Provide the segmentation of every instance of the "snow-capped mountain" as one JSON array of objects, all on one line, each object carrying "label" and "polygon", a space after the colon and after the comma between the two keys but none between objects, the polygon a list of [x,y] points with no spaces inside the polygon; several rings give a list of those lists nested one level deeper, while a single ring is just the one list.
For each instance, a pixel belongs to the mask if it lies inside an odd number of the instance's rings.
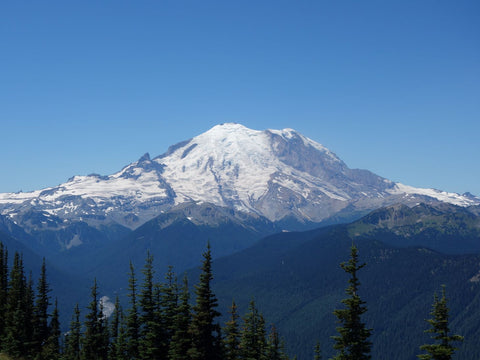
[{"label": "snow-capped mountain", "polygon": [[26,214],[33,212],[42,214],[41,219],[30,224],[30,228],[62,227],[76,221],[83,221],[94,227],[112,223],[134,228],[178,205],[188,202],[208,203],[267,218],[272,221],[295,219],[302,222],[319,222],[339,214],[345,215],[364,212],[386,205],[397,203],[414,204],[420,202],[446,202],[462,206],[480,205],[480,198],[467,194],[462,195],[430,189],[420,189],[393,182],[365,170],[351,169],[329,149],[291,129],[256,131],[238,124],[228,123],[219,125],[196,137],[173,146],[164,154],[152,159],[147,153],[138,160],[112,175],[104,176],[97,175],[77,176],[58,186],[32,192],[6,193],[0,194],[0,214],[20,223],[24,223]]}]

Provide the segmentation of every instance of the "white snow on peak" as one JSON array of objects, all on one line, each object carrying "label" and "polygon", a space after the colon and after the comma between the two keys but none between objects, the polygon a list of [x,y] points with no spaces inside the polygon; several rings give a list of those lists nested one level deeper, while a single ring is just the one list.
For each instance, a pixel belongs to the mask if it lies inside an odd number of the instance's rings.
[{"label": "white snow on peak", "polygon": [[456,193],[452,193],[438,190],[434,189],[421,188],[417,188],[399,183],[396,183],[394,187],[386,191],[393,195],[405,194],[410,195],[419,195],[431,197],[443,202],[445,202],[464,207],[478,204],[478,200],[477,202],[463,195]]},{"label": "white snow on peak", "polygon": [[[339,162],[335,168],[346,168],[342,161],[326,147],[289,128],[281,130],[253,130],[235,122],[217,125],[164,155],[151,160],[146,154],[138,161],[109,176],[90,175],[86,176],[76,176],[67,182],[58,186],[27,193],[0,193],[0,208],[3,215],[17,213],[23,208],[37,206],[51,214],[76,215],[81,209],[79,203],[72,202],[71,195],[89,200],[85,210],[97,206],[106,216],[125,204],[147,208],[154,203],[167,199],[169,204],[179,204],[186,201],[209,202],[217,205],[232,206],[239,210],[256,212],[266,216],[258,206],[257,201],[271,189],[277,188],[285,195],[287,189],[305,199],[319,208],[325,204],[325,197],[342,202],[355,201],[359,195],[349,190],[361,185],[351,181],[345,188],[337,183],[325,181],[308,172],[307,167],[295,166],[295,157],[289,163],[277,155],[282,149],[282,139],[293,142],[306,162],[317,155],[310,150],[314,149],[322,154],[328,164]],[[420,189],[398,183],[391,183],[387,190],[368,194],[362,191],[363,196],[384,198],[393,195],[422,195],[461,206],[480,204],[480,199],[431,189]],[[168,186],[174,191],[175,199],[169,197],[173,195]],[[280,198],[278,202],[284,204],[284,200]],[[153,216],[153,210],[147,216]],[[70,245],[76,245],[74,240]]]},{"label": "white snow on peak", "polygon": [[167,157],[155,160],[166,166],[162,175],[173,188],[177,195],[176,203],[180,203],[186,200],[200,200],[225,205],[225,200],[218,188],[223,185],[234,192],[228,196],[235,201],[247,204],[257,199],[267,191],[268,183],[271,175],[283,166],[273,155],[268,136],[265,132],[249,129],[239,124],[228,123],[216,126],[204,133],[192,139],[186,146],[176,150]]},{"label": "white snow on peak", "polygon": [[290,128],[286,128],[282,130],[267,129],[267,131],[271,133],[282,137],[287,140],[290,140],[296,137],[301,139],[306,147],[310,146],[323,153],[327,154],[332,160],[338,162],[342,161],[332,152],[327,148],[321,144],[301,134],[295,130]]},{"label": "white snow on peak", "polygon": [[[0,193],[0,204],[20,204],[38,197],[43,190],[38,190],[30,192],[6,193]],[[45,190],[49,190],[52,188],[46,188],[48,189],[43,189]]]},{"label": "white snow on peak", "polygon": [[[100,177],[95,175],[81,176],[75,176],[65,183],[55,187],[24,193],[0,193],[0,204],[22,204],[29,200],[31,205],[49,204],[49,213],[56,214],[61,210],[65,213],[74,212],[77,208],[69,202],[59,201],[63,196],[77,196],[86,199],[92,199],[98,206],[116,197],[124,197],[129,198],[131,202],[141,203],[153,198],[166,197],[166,189],[160,186],[158,174],[154,171],[139,171],[142,169],[134,168],[132,172],[138,178],[128,177],[120,177],[126,168],[117,173],[107,177]],[[10,213],[9,209],[2,211],[3,215]]]},{"label": "white snow on peak", "polygon": [[[172,187],[177,196],[176,204],[189,200],[210,202],[221,205],[234,205],[237,209],[255,211],[255,202],[267,192],[272,182],[290,188],[295,191],[306,196],[309,192],[306,188],[320,186],[319,181],[310,174],[297,170],[281,161],[275,153],[275,145],[272,139],[272,134],[280,136],[287,140],[295,137],[300,139],[305,146],[311,146],[315,149],[327,155],[335,161],[340,161],[336,156],[323,146],[301,135],[292,129],[262,131],[249,129],[242,125],[234,123],[229,123],[216,126],[204,133],[190,140],[187,144],[164,157],[154,160],[165,166],[162,175]],[[323,193],[336,199],[347,200],[348,196],[338,193],[338,189],[324,189]],[[286,175],[279,178],[276,174]],[[291,177],[298,180],[291,182]]]}]

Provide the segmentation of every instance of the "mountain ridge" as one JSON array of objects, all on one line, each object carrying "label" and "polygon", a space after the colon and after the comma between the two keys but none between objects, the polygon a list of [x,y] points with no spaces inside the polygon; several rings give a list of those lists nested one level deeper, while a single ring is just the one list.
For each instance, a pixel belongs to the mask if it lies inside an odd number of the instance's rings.
[{"label": "mountain ridge", "polygon": [[38,231],[39,227],[28,221],[26,214],[41,213],[44,218],[55,217],[58,225],[65,227],[77,222],[84,222],[95,228],[117,224],[134,230],[155,217],[184,203],[208,203],[264,217],[273,222],[281,222],[286,219],[293,219],[299,223],[319,223],[341,214],[347,218],[395,203],[402,203],[411,206],[421,202],[431,203],[448,202],[463,206],[480,206],[480,198],[469,194],[462,195],[430,189],[417,188],[390,181],[367,170],[351,169],[329,149],[291,129],[261,131],[249,129],[240,124],[226,123],[217,126],[193,138],[171,146],[164,154],[151,158],[147,152],[137,161],[129,164],[115,174],[104,176],[93,174],[82,176],[74,176],[64,183],[57,186],[26,193],[0,193],[0,213],[22,226],[28,232]]}]

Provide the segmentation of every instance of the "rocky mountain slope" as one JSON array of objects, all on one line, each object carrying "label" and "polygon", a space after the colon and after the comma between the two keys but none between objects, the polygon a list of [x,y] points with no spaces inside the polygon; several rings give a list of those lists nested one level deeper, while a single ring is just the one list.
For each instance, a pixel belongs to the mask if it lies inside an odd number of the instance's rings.
[{"label": "rocky mountain slope", "polygon": [[67,235],[55,246],[65,251],[89,241],[74,228],[88,226],[98,230],[119,231],[123,228],[134,229],[177,206],[187,203],[207,203],[234,210],[237,214],[244,213],[281,223],[288,229],[290,223],[310,224],[332,219],[352,219],[382,206],[398,203],[413,205],[420,202],[429,203],[445,202],[463,206],[480,205],[480,198],[467,194],[462,195],[430,189],[420,189],[393,182],[365,170],[351,169],[329,149],[291,129],[256,131],[237,124],[230,123],[219,125],[196,137],[173,146],[164,154],[152,159],[148,154],[114,174],[106,176],[95,175],[75,176],[65,183],[54,187],[26,193],[0,193],[0,214],[9,218],[29,233],[64,231]]}]

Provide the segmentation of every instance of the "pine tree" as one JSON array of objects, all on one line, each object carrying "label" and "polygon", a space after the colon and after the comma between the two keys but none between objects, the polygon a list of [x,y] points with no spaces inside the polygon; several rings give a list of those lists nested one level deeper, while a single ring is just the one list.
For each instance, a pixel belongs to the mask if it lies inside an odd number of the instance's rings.
[{"label": "pine tree", "polygon": [[41,355],[37,357],[37,359],[56,360],[60,358],[61,349],[60,348],[60,335],[61,335],[59,318],[58,305],[57,299],[55,300],[54,307],[51,318],[49,326],[49,335],[41,349]]},{"label": "pine tree", "polygon": [[211,288],[211,283],[213,279],[212,268],[212,261],[210,244],[207,244],[207,251],[203,254],[204,258],[202,265],[199,284],[195,286],[196,301],[193,310],[192,322],[190,327],[190,331],[193,341],[191,349],[189,351],[189,355],[192,360],[216,360],[221,358],[221,345],[219,341],[220,337],[220,325],[214,321],[221,314],[215,309],[218,306],[216,297]]},{"label": "pine tree", "polygon": [[8,252],[6,248],[4,248],[3,243],[0,242],[0,351],[2,348],[2,338],[4,337],[5,325],[5,321],[7,308],[6,308],[8,289]]},{"label": "pine tree", "polygon": [[334,349],[338,350],[337,355],[332,359],[337,360],[364,360],[371,359],[370,350],[371,352],[371,342],[368,340],[373,330],[367,329],[360,316],[367,311],[365,303],[358,294],[358,290],[360,283],[356,273],[367,264],[358,265],[358,249],[352,244],[351,251],[351,257],[348,263],[342,263],[341,266],[346,273],[350,274],[349,285],[346,289],[346,293],[349,297],[340,301],[345,305],[345,309],[338,309],[333,312],[337,317],[339,322],[342,326],[336,328],[339,335],[331,337],[335,340]]},{"label": "pine tree", "polygon": [[99,302],[99,309],[100,331],[100,346],[98,352],[99,358],[104,359],[108,359],[110,343],[110,334],[109,329],[108,318],[105,314],[104,307],[104,300],[102,297]]},{"label": "pine tree", "polygon": [[165,282],[159,286],[156,287],[156,295],[159,306],[158,309],[158,318],[160,327],[158,332],[159,348],[159,356],[162,360],[168,356],[169,347],[174,331],[174,324],[177,306],[178,306],[178,289],[177,278],[172,266],[169,266],[166,274],[165,275]]},{"label": "pine tree", "polygon": [[173,325],[173,333],[169,348],[168,359],[171,360],[183,360],[188,358],[187,354],[192,344],[189,332],[189,328],[191,320],[190,307],[189,300],[190,298],[187,275],[184,279],[179,301],[175,313]]},{"label": "pine tree", "polygon": [[24,336],[24,342],[23,346],[24,356],[28,357],[28,356],[36,354],[34,336],[34,327],[35,323],[34,308],[34,302],[35,296],[32,273],[30,272],[28,280],[26,283],[23,308],[24,326],[23,332]]},{"label": "pine tree", "polygon": [[240,331],[238,322],[239,316],[237,313],[237,306],[234,300],[232,300],[232,304],[230,310],[230,319],[226,323],[223,331],[225,336],[224,341],[224,356],[225,360],[239,360]]},{"label": "pine tree", "polygon": [[240,358],[243,360],[261,360],[265,359],[267,346],[265,326],[265,321],[262,314],[258,310],[253,299],[252,299],[249,305],[248,311],[244,317],[244,326],[241,335],[240,346]]},{"label": "pine tree", "polygon": [[127,349],[126,334],[125,319],[118,295],[116,298],[114,311],[112,315],[111,328],[110,332],[111,336],[109,355],[110,360],[129,360]]},{"label": "pine tree", "polygon": [[72,315],[72,319],[70,323],[70,328],[68,334],[66,338],[66,345],[64,355],[65,360],[80,360],[81,344],[81,327],[82,325],[80,321],[80,312],[78,302],[74,309],[74,314]]},{"label": "pine tree", "polygon": [[156,305],[154,299],[154,281],[153,258],[148,252],[144,268],[142,271],[144,278],[140,295],[140,305],[142,312],[141,311],[140,321],[142,325],[140,332],[141,332],[139,345],[140,359],[151,360],[158,358],[158,340],[156,335],[157,331],[156,311],[155,313]]},{"label": "pine tree", "polygon": [[48,325],[48,317],[49,319],[48,309],[50,305],[49,292],[51,291],[48,284],[46,274],[46,269],[45,258],[43,258],[40,277],[37,286],[37,292],[35,301],[34,316],[34,331],[33,335],[34,347],[34,351],[38,354],[49,337],[50,333]]},{"label": "pine tree", "polygon": [[101,307],[101,303],[99,307],[98,290],[97,283],[95,278],[91,293],[91,302],[87,308],[90,312],[85,315],[85,331],[83,339],[83,347],[81,353],[81,358],[85,360],[94,360],[107,359],[108,347],[105,343],[105,331],[103,321],[104,316]]},{"label": "pine tree", "polygon": [[130,307],[128,311],[128,315],[126,321],[126,325],[127,351],[129,358],[134,359],[138,359],[139,355],[140,322],[139,317],[137,299],[137,285],[134,268],[132,263],[130,263],[129,292],[128,296],[130,297]]},{"label": "pine tree", "polygon": [[115,301],[114,308],[113,312],[111,316],[110,329],[110,338],[109,355],[109,359],[116,359],[116,350],[115,352],[117,342],[122,319],[122,311],[118,295],[117,294]]},{"label": "pine tree", "polygon": [[6,303],[5,322],[4,336],[2,340],[2,350],[13,357],[20,357],[24,355],[26,351],[25,345],[30,341],[26,337],[25,331],[26,327],[26,309],[27,287],[22,260],[19,253],[15,253],[13,264],[10,274],[10,278],[7,301]]},{"label": "pine tree", "polygon": [[459,335],[450,335],[449,322],[449,310],[445,293],[445,286],[442,287],[442,296],[439,300],[437,294],[434,294],[434,301],[432,306],[432,310],[430,314],[433,318],[426,320],[432,327],[424,332],[434,334],[430,337],[436,342],[433,344],[425,344],[419,347],[420,349],[427,352],[427,354],[418,355],[418,358],[425,360],[451,360],[454,353],[457,349],[451,344],[454,342],[458,342],[463,341],[463,337]]},{"label": "pine tree", "polygon": [[284,352],[283,345],[276,327],[273,324],[268,338],[266,350],[266,359],[271,360],[283,360],[287,357]]},{"label": "pine tree", "polygon": [[54,308],[51,319],[50,324],[50,336],[49,340],[53,347],[53,353],[57,358],[59,354],[60,356],[61,349],[60,338],[61,334],[59,316],[58,303],[57,299],[55,299]]},{"label": "pine tree", "polygon": [[320,343],[318,340],[314,348],[314,360],[321,360],[321,350]]}]

